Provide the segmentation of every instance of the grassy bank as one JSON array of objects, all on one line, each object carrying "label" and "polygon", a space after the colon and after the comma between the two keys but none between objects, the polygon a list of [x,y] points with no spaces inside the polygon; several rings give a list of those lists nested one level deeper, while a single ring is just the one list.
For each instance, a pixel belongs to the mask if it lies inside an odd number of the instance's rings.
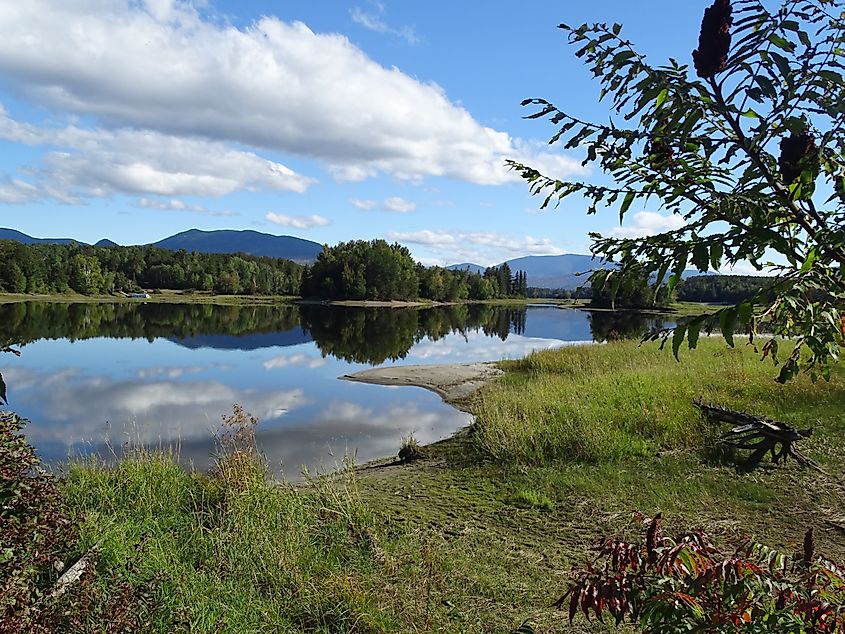
[{"label": "grassy bank", "polygon": [[571,629],[563,614],[548,607],[566,588],[568,569],[583,562],[594,537],[637,532],[631,513],[663,511],[668,529],[706,526],[724,543],[742,532],[791,553],[808,525],[815,525],[818,550],[834,558],[845,559],[843,485],[838,479],[790,464],[743,473],[731,458],[707,449],[715,431],[703,424],[690,402],[695,397],[818,430],[801,448],[834,476],[845,466],[845,368],[837,368],[830,382],[813,384],[803,377],[783,387],[772,381],[776,371],[745,346],[732,350],[716,339],[701,340],[699,350],[682,353],[680,364],[668,352],[630,342],[547,351],[503,365],[507,374],[467,404],[478,416],[473,432],[430,447],[424,460],[313,480],[297,487],[266,485],[262,474],[236,461],[212,474],[183,473],[168,456],[139,454],[112,468],[90,463],[73,465],[60,484],[73,512],[84,518],[78,552],[102,543],[98,574],[105,588],[121,580],[151,588],[141,606],[151,631],[245,632],[508,632],[530,618],[537,632],[616,631],[579,620]]},{"label": "grassy bank", "polygon": [[[272,305],[282,303],[327,304],[340,306],[375,307],[417,308],[471,303],[507,307],[523,307],[533,304],[556,305],[563,308],[589,308],[589,300],[564,300],[545,298],[516,298],[446,302],[435,302],[431,300],[408,301],[326,300],[305,299],[295,296],[237,295],[220,295],[202,292],[186,293],[179,291],[164,290],[152,294],[147,298],[132,298],[121,295],[84,295],[72,292],[60,294],[38,294],[0,293],[0,304],[32,301],[70,303],[139,303],[208,304],[241,305]],[[630,311],[683,316],[696,315],[713,312],[719,308],[709,304],[686,302],[676,302],[666,309],[650,311]]]},{"label": "grassy bank", "polygon": [[805,376],[783,387],[772,380],[777,371],[771,362],[764,363],[753,349],[740,343],[736,348],[728,348],[720,337],[703,340],[695,351],[682,351],[682,362],[676,362],[668,351],[630,341],[598,347],[581,346],[537,353],[522,360],[504,362],[500,365],[509,372],[495,387],[487,391],[475,410],[480,422],[477,437],[480,447],[493,458],[511,464],[542,465],[573,461],[600,463],[654,454],[657,450],[694,448],[713,435],[716,429],[703,423],[692,401],[698,399],[768,416],[800,427],[822,421],[837,431],[843,430],[843,375],[839,371],[830,382],[811,383]]}]

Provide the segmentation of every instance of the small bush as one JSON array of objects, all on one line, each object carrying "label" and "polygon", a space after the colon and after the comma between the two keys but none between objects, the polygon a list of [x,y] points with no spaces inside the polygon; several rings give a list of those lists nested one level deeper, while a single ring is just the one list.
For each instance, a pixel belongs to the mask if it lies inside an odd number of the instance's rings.
[{"label": "small bush", "polygon": [[643,521],[644,538],[636,542],[602,538],[595,543],[596,560],[588,563],[586,569],[572,571],[573,584],[554,605],[568,610],[570,623],[581,610],[588,620],[594,615],[598,619],[610,618],[618,624],[627,618],[648,633],[701,632],[725,634],[743,631],[763,633],[845,633],[845,579],[841,568],[816,554],[812,527],[805,533],[802,551],[795,556],[785,555],[746,538],[727,554],[716,547],[705,532],[699,529],[674,538],[663,537],[661,527],[661,517],[658,513],[654,518]]},{"label": "small bush", "polygon": [[407,437],[403,438],[401,446],[398,455],[399,460],[404,463],[408,463],[423,458],[427,455],[425,449],[416,439],[412,434]]},{"label": "small bush", "polygon": [[106,579],[100,579],[97,572],[96,548],[88,553],[88,564],[80,578],[69,585],[58,585],[61,576],[82,554],[78,525],[70,512],[54,478],[43,469],[37,455],[21,433],[26,421],[13,413],[1,412],[0,417],[0,554],[0,634],[71,632],[98,632],[111,633],[140,631],[144,629],[147,600],[144,587],[129,568]]}]

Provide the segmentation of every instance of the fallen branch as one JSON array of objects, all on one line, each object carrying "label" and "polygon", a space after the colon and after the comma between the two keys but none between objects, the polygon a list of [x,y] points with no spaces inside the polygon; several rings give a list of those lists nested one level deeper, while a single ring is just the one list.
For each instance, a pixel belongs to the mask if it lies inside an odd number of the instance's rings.
[{"label": "fallen branch", "polygon": [[47,601],[56,599],[66,592],[72,584],[76,582],[80,579],[99,551],[101,543],[98,543],[90,549],[61,575],[52,589],[46,597]]},{"label": "fallen branch", "polygon": [[800,464],[828,475],[819,465],[802,454],[794,444],[811,436],[814,429],[797,429],[784,423],[721,407],[707,404],[697,400],[692,403],[709,419],[734,425],[735,426],[720,436],[717,443],[737,449],[747,449],[752,451],[743,464],[751,470],[758,466],[767,453],[771,453],[773,463],[777,464],[782,458],[785,462],[790,456]]}]

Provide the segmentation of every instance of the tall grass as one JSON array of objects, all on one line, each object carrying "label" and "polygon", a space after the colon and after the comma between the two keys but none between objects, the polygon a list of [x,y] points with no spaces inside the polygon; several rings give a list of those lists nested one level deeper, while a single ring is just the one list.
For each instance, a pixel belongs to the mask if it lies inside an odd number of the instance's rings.
[{"label": "tall grass", "polygon": [[773,381],[777,370],[746,345],[728,348],[720,338],[701,339],[698,350],[683,351],[678,363],[668,350],[660,351],[656,345],[625,341],[599,346],[579,346],[535,353],[522,360],[503,363],[508,374],[484,391],[475,410],[477,422],[476,442],[481,450],[500,462],[539,465],[563,461],[608,462],[664,450],[695,446],[716,431],[704,423],[691,402],[697,398],[807,427],[823,416],[838,426],[845,426],[845,373],[838,367],[831,381],[813,384],[804,376],[782,386]]},{"label": "tall grass", "polygon": [[270,484],[264,462],[250,450],[231,449],[220,453],[213,474],[186,473],[171,454],[138,451],[111,467],[89,461],[72,465],[61,486],[70,506],[83,513],[82,538],[87,544],[102,543],[101,565],[107,570],[119,569],[131,560],[138,581],[155,578],[153,609],[148,616],[151,631],[232,632],[380,632],[388,630],[392,617],[366,588],[378,564],[371,532],[374,521],[359,499],[351,469],[337,476],[311,478],[304,487]]}]

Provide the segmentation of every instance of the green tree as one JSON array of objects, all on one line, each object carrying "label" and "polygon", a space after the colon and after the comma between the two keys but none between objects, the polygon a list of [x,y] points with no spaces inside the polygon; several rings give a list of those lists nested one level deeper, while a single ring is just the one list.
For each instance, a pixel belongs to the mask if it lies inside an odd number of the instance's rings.
[{"label": "green tree", "polygon": [[70,285],[72,289],[82,294],[95,294],[101,291],[104,285],[104,280],[102,270],[96,257],[77,253],[71,261],[70,272]]},{"label": "green tree", "polygon": [[9,292],[14,293],[22,293],[26,291],[27,285],[27,278],[23,271],[17,263],[12,263],[9,270],[9,278],[6,286]]},{"label": "green tree", "polygon": [[[601,206],[617,208],[621,219],[631,210],[658,204],[684,221],[681,227],[645,238],[619,239],[593,234],[593,253],[619,263],[619,269],[591,281],[605,284],[612,298],[628,273],[643,268],[657,287],[666,284],[671,292],[690,263],[701,272],[747,261],[759,269],[770,268],[778,275],[771,287],[743,302],[720,311],[718,325],[730,345],[735,330],[748,330],[753,338],[762,321],[776,334],[763,347],[763,354],[783,363],[778,380],[787,381],[803,367],[814,376],[828,376],[830,364],[845,346],[841,314],[845,298],[845,82],[840,71],[845,57],[845,25],[838,0],[785,0],[772,12],[758,0],[716,0],[704,13],[698,45],[692,56],[693,68],[674,59],[661,66],[653,66],[622,36],[620,24],[560,25],[601,86],[601,97],[608,100],[615,116],[606,124],[582,121],[541,98],[523,102],[538,108],[529,116],[549,119],[560,128],[551,140],[568,148],[586,148],[585,164],[595,164],[611,179],[609,184],[556,180],[514,161],[508,163],[529,182],[532,193],[544,195],[543,207],[571,196],[584,197],[592,214]],[[693,348],[706,318],[702,316],[675,330],[672,343],[676,355],[685,338]],[[785,359],[777,357],[779,344],[792,347]]]}]

